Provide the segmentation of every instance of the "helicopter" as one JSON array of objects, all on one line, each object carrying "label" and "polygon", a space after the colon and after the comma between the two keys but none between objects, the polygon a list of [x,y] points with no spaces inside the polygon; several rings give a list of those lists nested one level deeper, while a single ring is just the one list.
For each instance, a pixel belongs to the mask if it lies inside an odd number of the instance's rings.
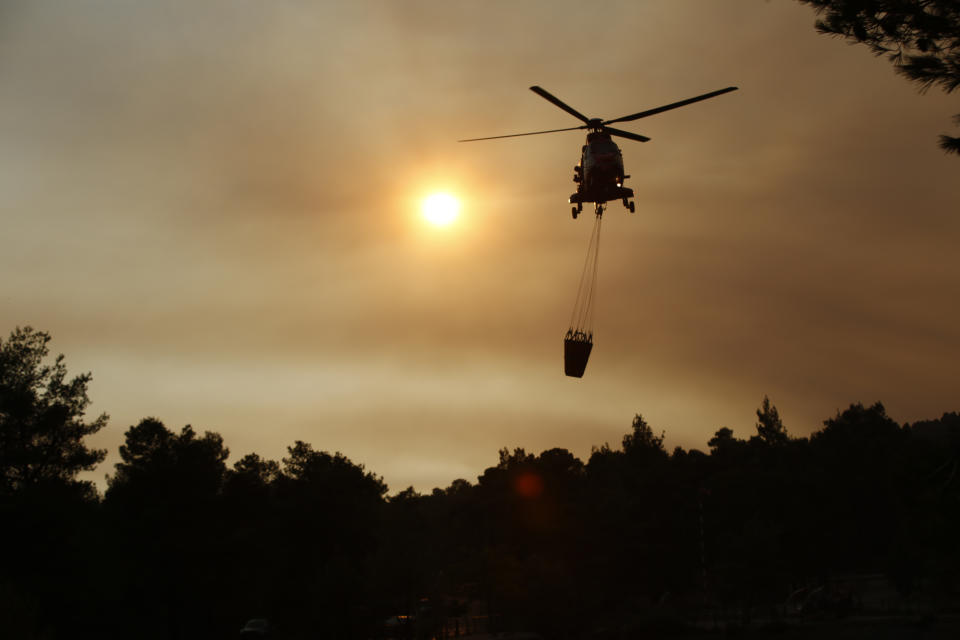
[{"label": "helicopter", "polygon": [[577,184],[576,192],[569,197],[568,202],[574,205],[571,210],[574,220],[582,210],[584,203],[594,203],[596,216],[601,216],[607,202],[619,199],[632,214],[635,210],[633,189],[624,186],[624,181],[631,176],[625,174],[622,153],[611,137],[615,136],[641,142],[650,141],[649,137],[608,126],[614,123],[632,121],[724,94],[739,89],[735,87],[729,87],[615,119],[588,118],[541,87],[533,85],[530,90],[583,122],[581,126],[532,132],[459,140],[458,142],[470,142],[578,130],[587,130],[586,143],[582,146],[580,163],[574,167],[573,181]]}]

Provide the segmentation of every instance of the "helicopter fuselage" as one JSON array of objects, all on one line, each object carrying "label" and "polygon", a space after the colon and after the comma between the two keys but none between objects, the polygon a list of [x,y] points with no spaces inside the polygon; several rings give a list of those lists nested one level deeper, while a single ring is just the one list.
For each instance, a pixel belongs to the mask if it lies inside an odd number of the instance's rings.
[{"label": "helicopter fuselage", "polygon": [[633,190],[623,186],[625,179],[630,176],[625,175],[622,154],[619,148],[612,140],[610,135],[602,131],[588,133],[586,143],[582,148],[581,163],[575,167],[574,180],[578,185],[576,193],[570,195],[569,202],[577,205],[576,212],[580,211],[584,202],[596,203],[598,210],[605,203],[612,200],[622,200],[625,206],[631,209],[629,201],[634,195]]}]

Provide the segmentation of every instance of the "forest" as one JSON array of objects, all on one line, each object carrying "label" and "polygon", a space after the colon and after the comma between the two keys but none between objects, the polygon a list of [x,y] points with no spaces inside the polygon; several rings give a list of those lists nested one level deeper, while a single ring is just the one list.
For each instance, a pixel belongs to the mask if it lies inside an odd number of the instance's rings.
[{"label": "forest", "polygon": [[[460,479],[424,495],[409,488],[391,495],[381,477],[343,456],[297,441],[279,462],[250,454],[228,465],[229,449],[219,433],[170,428],[151,416],[129,427],[103,493],[77,475],[100,464],[107,452],[89,448],[83,440],[106,425],[107,415],[87,418],[89,373],[70,378],[62,356],[48,362],[49,334],[26,327],[0,342],[0,529],[4,555],[0,568],[0,613],[6,638],[236,638],[245,619],[263,616],[275,623],[279,638],[446,638],[476,631],[533,631],[545,638],[623,638],[654,628],[660,636],[717,624],[773,624],[790,615],[847,616],[869,607],[898,607],[933,615],[957,611],[960,570],[960,413],[906,425],[893,421],[881,404],[850,404],[808,437],[791,436],[767,397],[756,411],[756,432],[743,439],[720,427],[702,450],[664,449],[664,436],[637,414],[619,444],[595,447],[585,462],[561,447],[535,453],[506,449],[474,480]],[[895,597],[873,602],[856,585],[887,583]]]}]

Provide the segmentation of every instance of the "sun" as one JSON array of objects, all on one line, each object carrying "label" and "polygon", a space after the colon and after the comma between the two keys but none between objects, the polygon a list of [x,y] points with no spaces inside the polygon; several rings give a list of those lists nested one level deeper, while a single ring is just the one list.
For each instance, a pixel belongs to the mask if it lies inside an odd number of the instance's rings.
[{"label": "sun", "polygon": [[454,196],[448,193],[438,192],[430,195],[423,200],[421,209],[424,217],[428,222],[435,226],[442,227],[448,226],[454,222],[459,214],[460,204],[459,200]]}]

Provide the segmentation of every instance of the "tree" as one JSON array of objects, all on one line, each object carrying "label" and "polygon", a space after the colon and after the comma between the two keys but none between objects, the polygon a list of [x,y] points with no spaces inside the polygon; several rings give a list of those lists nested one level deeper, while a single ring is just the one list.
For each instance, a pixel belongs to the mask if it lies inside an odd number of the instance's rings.
[{"label": "tree", "polygon": [[199,437],[189,424],[175,434],[156,418],[146,418],[127,430],[114,476],[109,477],[104,504],[109,527],[107,561],[112,564],[115,593],[119,613],[113,618],[123,629],[122,635],[150,636],[133,630],[144,619],[154,620],[156,634],[165,633],[170,637],[182,637],[185,628],[193,628],[197,635],[209,634],[220,605],[207,599],[209,593],[223,593],[228,583],[222,578],[232,566],[232,560],[224,553],[226,533],[220,503],[228,453],[220,435],[208,431]]},{"label": "tree", "polygon": [[125,435],[125,444],[120,447],[121,462],[117,463],[115,475],[108,479],[107,502],[118,500],[135,509],[146,499],[181,504],[188,503],[193,504],[214,498],[221,490],[226,472],[225,461],[229,454],[219,433],[207,432],[200,438],[189,424],[175,435],[156,418],[145,418],[135,426],[130,427]]},{"label": "tree", "polygon": [[69,485],[92,493],[92,483],[76,481],[78,472],[91,470],[104,459],[107,451],[87,448],[83,442],[84,438],[97,432],[107,424],[108,417],[105,413],[88,422],[82,419],[90,402],[86,389],[92,377],[88,372],[68,380],[63,354],[58,355],[53,364],[43,364],[49,352],[47,345],[51,338],[49,334],[29,327],[15,329],[5,343],[0,339],[0,475],[0,492],[5,494],[44,484]]},{"label": "tree", "polygon": [[88,403],[87,386],[92,377],[87,372],[69,380],[63,354],[47,364],[49,334],[28,327],[15,329],[6,341],[0,340],[0,523],[0,547],[4,552],[0,566],[0,586],[6,606],[0,606],[0,616],[12,618],[12,634],[27,636],[26,625],[34,638],[67,630],[83,609],[97,605],[97,599],[88,594],[100,592],[99,539],[95,521],[98,506],[92,483],[76,479],[78,472],[95,468],[107,452],[85,447],[84,438],[99,431],[107,423],[106,413],[90,421],[83,420]]},{"label": "tree", "polygon": [[708,442],[712,454],[718,453],[728,448],[734,443],[737,442],[733,435],[733,431],[727,427],[721,427]]},{"label": "tree", "polygon": [[244,476],[263,484],[270,484],[279,476],[280,470],[279,464],[271,460],[265,460],[255,453],[251,453],[238,460],[234,465],[231,475]]},{"label": "tree", "polygon": [[816,515],[828,532],[822,541],[822,552],[837,569],[865,570],[890,552],[893,542],[888,534],[895,529],[915,475],[909,463],[909,432],[888,416],[882,404],[878,402],[868,407],[858,402],[824,422],[824,429],[811,435],[810,443],[814,458],[820,467],[815,476],[822,485],[813,490],[824,498]]},{"label": "tree", "polygon": [[355,464],[342,454],[338,452],[331,456],[328,452],[314,450],[311,445],[302,441],[296,441],[293,447],[288,447],[288,457],[282,459],[284,477],[311,489],[318,494],[331,494],[342,498],[345,491],[356,492],[351,498],[364,498],[378,503],[389,489],[380,477],[365,471],[364,466]]},{"label": "tree", "polygon": [[285,532],[276,562],[283,575],[281,583],[274,586],[273,591],[281,615],[297,616],[304,630],[308,627],[323,628],[332,636],[347,637],[358,620],[354,606],[370,599],[369,561],[376,549],[384,496],[388,488],[381,478],[369,472],[340,453],[331,454],[314,450],[310,444],[297,440],[282,460],[281,474],[277,480],[277,520]]},{"label": "tree", "polygon": [[784,444],[790,439],[783,425],[776,407],[771,404],[768,397],[764,396],[761,407],[756,412],[758,421],[756,425],[758,437],[765,443],[769,445],[777,445]]},{"label": "tree", "polygon": [[269,495],[270,489],[275,483],[280,474],[280,465],[275,461],[262,459],[257,453],[249,453],[235,463],[232,470],[227,472],[224,488],[224,493],[232,497],[237,497],[240,501],[259,500],[266,499]]},{"label": "tree", "polygon": [[632,427],[632,432],[624,436],[622,443],[624,452],[628,455],[637,454],[643,452],[653,452],[657,454],[661,454],[665,456],[666,452],[663,445],[664,435],[663,431],[658,437],[653,431],[649,425],[640,414],[636,414],[633,420]]},{"label": "tree", "polygon": [[[798,0],[814,7],[817,13],[823,17],[816,22],[816,28],[821,33],[843,37],[868,46],[875,55],[885,55],[895,67],[896,72],[919,84],[922,92],[939,85],[947,94],[960,87],[960,4],[955,0]],[[946,152],[960,154],[960,137],[940,135],[940,145]],[[960,125],[960,113],[953,118]]]}]

